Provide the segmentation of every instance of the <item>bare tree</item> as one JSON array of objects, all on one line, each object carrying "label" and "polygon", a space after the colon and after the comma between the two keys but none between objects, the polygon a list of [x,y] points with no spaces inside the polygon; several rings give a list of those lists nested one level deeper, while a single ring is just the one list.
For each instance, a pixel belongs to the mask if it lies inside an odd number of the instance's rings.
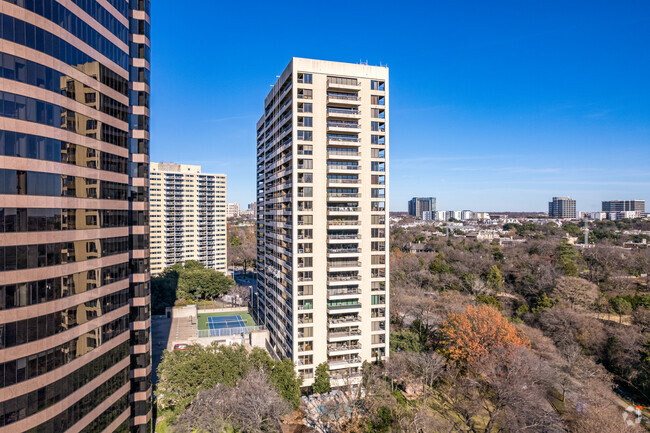
[{"label": "bare tree", "polygon": [[280,418],[291,410],[290,406],[269,383],[266,374],[261,370],[253,370],[233,388],[220,384],[209,390],[201,391],[188,409],[180,415],[177,422],[172,426],[175,432],[190,432],[199,431],[222,432],[228,426],[233,427],[244,433],[281,432]]},{"label": "bare tree", "polygon": [[552,293],[553,296],[561,301],[566,303],[573,309],[577,306],[584,308],[588,308],[592,306],[599,293],[598,287],[595,284],[581,278],[573,277],[561,277],[557,282],[556,287]]}]

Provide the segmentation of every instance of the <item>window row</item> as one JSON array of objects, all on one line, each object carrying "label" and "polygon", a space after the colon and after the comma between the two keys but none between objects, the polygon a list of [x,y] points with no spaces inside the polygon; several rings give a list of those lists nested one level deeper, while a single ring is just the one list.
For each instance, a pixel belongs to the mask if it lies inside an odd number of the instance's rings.
[{"label": "window row", "polygon": [[[26,1],[22,0],[4,0],[22,7],[53,22],[96,50],[109,59],[124,69],[128,70],[129,59],[128,54],[119,48],[87,23],[59,3],[45,0]],[[11,29],[11,23],[6,21],[3,24],[3,33],[7,35],[12,32],[17,43],[30,46],[36,44],[36,34],[35,29],[37,27],[16,19]]]},{"label": "window row", "polygon": [[[85,53],[63,39],[41,28],[8,15],[0,14],[0,36],[4,39],[36,50],[59,60],[96,79],[99,70],[99,81],[124,95],[128,95],[128,81],[106,67]],[[123,68],[128,71],[128,54],[127,57],[127,65]]]},{"label": "window row", "polygon": [[90,413],[93,409],[123,386],[128,383],[129,375],[129,368],[127,367],[114,376],[95,389],[95,390],[82,398],[62,413],[47,421],[25,432],[26,433],[53,433],[66,431],[84,417]]},{"label": "window row", "polygon": [[5,425],[16,422],[42,411],[65,398],[91,381],[125,358],[129,356],[130,350],[129,341],[123,343],[71,373],[56,381],[30,392],[8,400],[2,403],[4,407]]},{"label": "window row", "polygon": [[[86,198],[116,200],[125,200],[130,199],[134,202],[133,190],[126,184],[96,179],[50,173],[35,172],[18,170],[0,169],[0,194],[37,195],[46,196]],[[128,192],[132,193],[131,198]]]},{"label": "window row", "polygon": [[40,340],[66,331],[97,318],[129,304],[129,290],[125,289],[61,311],[19,321],[0,324],[0,349],[12,347]]},{"label": "window row", "polygon": [[123,147],[127,147],[128,132],[114,127],[108,124],[53,104],[36,99],[6,92],[0,92],[0,116],[42,124],[70,131],[80,135]]},{"label": "window row", "polygon": [[[129,395],[127,394],[121,397],[107,409],[103,412],[83,429],[79,433],[87,433],[102,432],[117,418],[125,411],[129,408]],[[128,433],[130,430],[130,419],[127,418],[125,422],[120,425],[113,433]]]},{"label": "window row", "polygon": [[50,138],[17,132],[0,130],[0,155],[45,160],[65,163],[78,166],[109,171],[123,174],[127,174],[129,165],[127,158],[93,149],[88,147]]},{"label": "window row", "polygon": [[0,310],[22,307],[48,302],[82,293],[129,278],[129,263],[120,263],[115,265],[83,271],[59,277],[15,284],[0,286]]},{"label": "window row", "polygon": [[[107,324],[91,330],[78,337],[50,349],[0,364],[0,388],[10,386],[45,374],[67,364],[106,343],[115,337],[129,330],[128,316],[125,315]],[[0,425],[4,419],[0,414]]]},{"label": "window row", "polygon": [[41,244],[10,246],[0,246],[0,271],[7,271],[27,269],[71,263],[76,263],[84,261],[129,252],[129,236],[121,237],[87,240]]},{"label": "window row", "polygon": [[126,227],[130,226],[129,210],[85,209],[37,208],[0,208],[0,233],[30,232],[68,230],[109,228]]},{"label": "window row", "polygon": [[[123,25],[120,21],[103,7],[100,2],[93,0],[72,0],[73,2],[91,16],[104,27],[120,39],[123,43],[128,44],[129,38],[129,31],[127,27]],[[120,3],[124,4],[124,11],[123,15],[127,17],[127,9],[124,1],[120,1]],[[46,0],[35,0],[37,3],[36,9],[40,7],[39,3]],[[18,1],[19,5],[23,1]]]},{"label": "window row", "polygon": [[38,63],[5,53],[0,55],[0,77],[42,88],[65,96],[80,103],[125,122],[128,120],[129,107],[82,83],[53,69]]}]

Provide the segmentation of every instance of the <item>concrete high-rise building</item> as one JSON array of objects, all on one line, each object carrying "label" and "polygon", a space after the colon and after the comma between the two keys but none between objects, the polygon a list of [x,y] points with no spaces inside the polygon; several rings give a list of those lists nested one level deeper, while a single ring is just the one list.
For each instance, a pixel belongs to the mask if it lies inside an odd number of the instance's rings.
[{"label": "concrete high-rise building", "polygon": [[158,274],[165,268],[177,263],[193,260],[203,263],[206,267],[227,273],[226,175],[201,173],[201,166],[166,163],[151,163],[150,185],[151,191],[151,273]]},{"label": "concrete high-rise building", "polygon": [[0,123],[0,432],[151,432],[152,411],[150,320],[148,164],[149,142],[149,1],[45,1],[3,1],[0,11],[1,34]]},{"label": "concrete high-rise building", "polygon": [[264,113],[257,125],[257,182],[258,284],[251,301],[258,321],[268,327],[272,345],[279,355],[293,359],[306,385],[312,384],[315,366],[328,361],[333,384],[350,377],[359,378],[362,361],[375,361],[388,355],[388,140],[388,68],[297,58],[293,58],[264,101]]},{"label": "concrete high-rise building", "polygon": [[629,211],[636,212],[641,216],[645,216],[645,200],[612,200],[608,201],[602,201],[602,212],[625,212]]},{"label": "concrete high-rise building", "polygon": [[576,210],[576,201],[569,197],[553,197],[552,201],[549,204],[549,217],[554,218],[563,219],[567,219],[576,218],[577,215]]},{"label": "concrete high-rise building", "polygon": [[408,203],[408,211],[409,215],[414,216],[420,219],[424,219],[423,212],[431,212],[433,215],[437,209],[436,198],[432,197],[413,197]]},{"label": "concrete high-rise building", "polygon": [[227,203],[226,212],[226,214],[227,218],[234,218],[239,217],[240,213],[240,208],[239,203],[234,202],[232,203]]}]

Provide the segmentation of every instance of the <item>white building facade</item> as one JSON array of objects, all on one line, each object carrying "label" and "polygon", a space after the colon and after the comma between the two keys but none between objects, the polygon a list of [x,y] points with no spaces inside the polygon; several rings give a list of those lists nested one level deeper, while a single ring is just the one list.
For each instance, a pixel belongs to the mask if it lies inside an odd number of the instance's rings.
[{"label": "white building facade", "polygon": [[225,273],[227,268],[226,175],[201,173],[201,166],[166,163],[150,163],[150,208],[151,270],[152,274],[158,274],[165,268],[179,262],[194,260],[201,262],[207,267]]},{"label": "white building facade", "polygon": [[359,380],[362,361],[376,361],[388,355],[389,338],[388,264],[388,153],[389,149],[388,68],[382,67],[293,58],[265,100],[265,111],[257,126],[257,180],[258,286],[250,301],[257,320],[269,329],[272,346],[279,355],[293,359],[306,386],[312,383],[316,366],[324,362],[328,363],[333,386],[351,379]]}]

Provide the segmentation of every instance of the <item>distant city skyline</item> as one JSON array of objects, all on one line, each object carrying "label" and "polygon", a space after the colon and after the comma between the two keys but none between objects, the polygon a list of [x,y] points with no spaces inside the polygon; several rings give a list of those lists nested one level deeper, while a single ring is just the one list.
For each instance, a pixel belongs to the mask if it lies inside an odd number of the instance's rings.
[{"label": "distant city skyline", "polygon": [[[599,211],[603,200],[632,199],[650,200],[649,104],[650,94],[650,58],[645,55],[650,34],[645,18],[650,15],[649,2],[607,3],[603,2],[479,3],[419,4],[417,11],[388,2],[376,2],[372,7],[381,12],[381,20],[361,20],[355,23],[357,36],[351,44],[349,29],[337,9],[311,3],[279,9],[270,3],[247,9],[236,3],[219,4],[205,1],[195,5],[203,12],[198,16],[178,2],[153,7],[158,25],[153,27],[152,63],[157,67],[153,79],[157,92],[152,101],[152,160],[202,165],[205,171],[229,175],[229,201],[245,203],[255,200],[255,147],[254,124],[261,114],[258,96],[267,92],[292,55],[346,62],[368,61],[372,65],[387,64],[391,71],[392,137],[390,211],[407,211],[407,201],[414,196],[436,196],[439,209],[471,209],[479,211],[544,211],[552,196],[572,196],[579,210]],[[296,37],[294,27],[276,28],[276,37],[286,42],[267,50],[258,49],[272,21],[281,15],[285,22],[298,21],[310,16],[320,17],[310,21],[308,38]],[[181,32],[168,32],[180,22],[193,22]],[[216,47],[213,55],[206,55],[205,46]],[[246,33],[238,27],[243,19],[248,23]],[[348,11],[363,13],[355,3]]]}]

